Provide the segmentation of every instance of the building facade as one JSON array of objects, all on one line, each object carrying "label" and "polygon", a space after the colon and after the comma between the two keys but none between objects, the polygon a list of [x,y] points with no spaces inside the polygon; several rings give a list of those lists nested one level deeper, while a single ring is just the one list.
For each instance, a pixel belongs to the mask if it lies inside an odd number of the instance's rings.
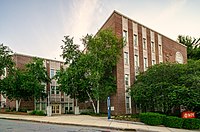
[{"label": "building facade", "polygon": [[[46,59],[42,58],[44,59],[44,67],[46,68],[48,75],[51,79],[51,83],[44,84],[45,87],[44,88],[48,96],[47,98],[43,100],[42,99],[35,101],[37,100],[24,101],[22,100],[20,107],[21,108],[33,110],[33,109],[37,110],[41,110],[46,111],[47,106],[50,105],[52,108],[52,114],[61,114],[74,111],[74,100],[70,98],[63,92],[61,92],[58,88],[58,84],[56,80],[52,78],[56,75],[56,73],[62,68],[60,67],[66,68],[66,65],[65,67],[64,62],[54,60]],[[33,57],[34,56],[30,56],[21,54],[14,54],[13,57],[13,59],[16,65],[16,67],[21,69],[25,68],[25,64],[26,64],[32,61]],[[10,101],[9,99],[5,98],[1,95],[1,108],[5,107],[10,108],[16,108],[16,102],[14,101]]]},{"label": "building facade", "polygon": [[[122,55],[117,65],[116,69],[117,87],[117,91],[115,95],[111,97],[111,106],[112,114],[116,115],[121,114],[126,114],[137,113],[137,109],[128,93],[128,89],[134,82],[136,75],[147,70],[150,66],[161,63],[170,62],[187,63],[187,48],[183,45],[155,31],[127,17],[118,12],[114,11],[101,28],[100,30],[111,28],[115,34],[119,37],[123,37],[125,41],[125,45],[121,53]],[[107,108],[105,104],[102,104],[101,111],[107,111]]]}]

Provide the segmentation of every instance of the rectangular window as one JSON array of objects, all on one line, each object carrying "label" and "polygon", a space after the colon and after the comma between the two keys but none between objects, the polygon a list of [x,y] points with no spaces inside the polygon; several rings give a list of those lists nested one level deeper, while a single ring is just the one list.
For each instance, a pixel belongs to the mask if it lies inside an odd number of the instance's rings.
[{"label": "rectangular window", "polygon": [[135,55],[135,67],[139,67],[139,60],[138,55]]},{"label": "rectangular window", "polygon": [[50,69],[50,78],[53,78],[55,74],[54,71],[54,69]]},{"label": "rectangular window", "polygon": [[146,69],[148,67],[147,64],[147,58],[144,58],[144,68]]},{"label": "rectangular window", "polygon": [[130,108],[129,97],[126,97],[126,108],[129,109]]},{"label": "rectangular window", "polygon": [[51,86],[51,94],[55,94],[55,86]]},{"label": "rectangular window", "polygon": [[128,40],[127,35],[127,31],[123,30],[123,38],[125,43],[125,47],[127,44],[127,38]]},{"label": "rectangular window", "polygon": [[162,48],[160,44],[159,47],[159,55],[162,55]]},{"label": "rectangular window", "polygon": [[134,45],[137,46],[138,46],[138,41],[137,43],[138,39],[137,41],[137,36],[138,35],[134,34],[134,39],[133,37],[134,41],[133,39],[134,42]]},{"label": "rectangular window", "polygon": [[143,38],[143,49],[146,50],[147,49],[146,38]]},{"label": "rectangular window", "polygon": [[152,60],[152,65],[155,65],[155,60]]},{"label": "rectangular window", "polygon": [[127,64],[128,65],[129,58],[128,57],[128,52],[124,52],[124,64]]},{"label": "rectangular window", "polygon": [[129,75],[127,74],[125,74],[125,85],[128,86],[129,86]]},{"label": "rectangular window", "polygon": [[152,53],[156,52],[155,51],[155,46],[154,42],[151,42],[151,45]]},{"label": "rectangular window", "polygon": [[58,86],[56,86],[56,94],[60,94],[58,93],[60,92]]}]

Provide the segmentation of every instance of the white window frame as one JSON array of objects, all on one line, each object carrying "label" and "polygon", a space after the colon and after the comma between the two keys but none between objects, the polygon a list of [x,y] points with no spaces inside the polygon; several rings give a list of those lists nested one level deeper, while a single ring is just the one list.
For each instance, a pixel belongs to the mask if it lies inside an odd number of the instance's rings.
[{"label": "white window frame", "polygon": [[[50,71],[50,78],[53,78],[55,75],[55,69],[51,68]],[[53,72],[53,77],[52,74],[52,70]]]},{"label": "white window frame", "polygon": [[128,52],[124,52],[124,64],[127,65],[129,64],[129,53]]},{"label": "white window frame", "polygon": [[129,86],[129,74],[125,74],[124,78],[125,80],[125,86]]},{"label": "white window frame", "polygon": [[159,55],[162,55],[162,45],[160,44],[158,45]]},{"label": "white window frame", "polygon": [[137,48],[138,44],[138,39],[137,34],[134,34],[133,37],[134,46],[136,46]]},{"label": "white window frame", "polygon": [[125,46],[127,46],[128,42],[128,32],[125,30],[123,30],[123,38],[125,42]]},{"label": "white window frame", "polygon": [[147,45],[146,38],[143,38],[143,49],[146,50],[147,49]]},{"label": "white window frame", "polygon": [[152,40],[151,42],[151,49],[152,53],[155,53],[155,44]]},{"label": "white window frame", "polygon": [[144,57],[144,68],[147,69],[148,68],[148,64],[147,61],[148,61],[146,57]]}]

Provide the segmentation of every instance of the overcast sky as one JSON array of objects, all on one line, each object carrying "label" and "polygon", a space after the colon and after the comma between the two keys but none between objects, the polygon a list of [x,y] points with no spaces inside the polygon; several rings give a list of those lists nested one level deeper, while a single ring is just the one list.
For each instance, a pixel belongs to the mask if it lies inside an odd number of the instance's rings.
[{"label": "overcast sky", "polygon": [[88,33],[91,34],[95,34],[114,10],[115,10],[142,24],[163,34],[175,40],[179,34],[184,35],[189,35],[193,37],[200,37],[200,0],[0,0],[0,43],[3,43],[11,48],[15,52],[20,53],[53,59],[55,58],[60,60],[61,51],[60,47],[63,43],[62,40],[64,36],[69,35],[74,38],[75,43],[80,44],[81,50],[84,47],[81,45],[80,38]]}]

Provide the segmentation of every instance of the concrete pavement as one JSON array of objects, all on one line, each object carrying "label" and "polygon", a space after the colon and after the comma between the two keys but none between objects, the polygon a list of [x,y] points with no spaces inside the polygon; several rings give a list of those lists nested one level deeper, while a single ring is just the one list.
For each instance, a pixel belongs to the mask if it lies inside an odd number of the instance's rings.
[{"label": "concrete pavement", "polygon": [[0,114],[0,118],[3,119],[19,120],[28,121],[39,122],[55,124],[68,125],[87,126],[105,128],[118,130],[137,131],[143,131],[162,132],[200,132],[200,131],[196,130],[196,131],[181,129],[170,128],[162,126],[153,126],[145,125],[141,123],[127,122],[125,121],[109,120],[105,117],[97,117],[86,115],[60,115],[48,117],[46,116],[40,116],[26,115],[22,115],[4,114]]}]

